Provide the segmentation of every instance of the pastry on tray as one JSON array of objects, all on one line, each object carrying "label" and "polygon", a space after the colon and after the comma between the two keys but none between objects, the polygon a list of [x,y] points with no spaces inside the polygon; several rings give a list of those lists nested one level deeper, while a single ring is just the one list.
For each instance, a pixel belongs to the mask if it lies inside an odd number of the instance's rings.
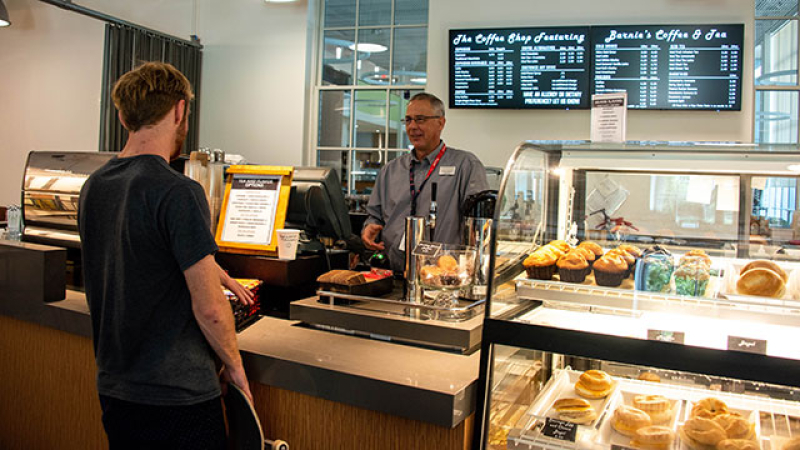
[{"label": "pastry on tray", "polygon": [[637,408],[643,411],[651,417],[653,424],[663,424],[668,422],[672,417],[672,402],[668,399],[660,395],[635,395],[633,405]]},{"label": "pastry on tray", "polygon": [[651,372],[642,372],[638,377],[639,380],[654,382],[659,382],[661,381],[660,377],[656,374]]},{"label": "pastry on tray", "polygon": [[755,267],[743,272],[740,276],[736,284],[736,290],[738,294],[777,298],[781,298],[785,294],[786,284],[780,274],[768,268],[762,267]]},{"label": "pastry on tray", "polygon": [[560,420],[562,420],[578,424],[586,424],[590,423],[597,418],[597,414],[593,407],[585,400],[577,398],[564,398],[556,401],[553,406],[557,413]]},{"label": "pastry on tray", "polygon": [[695,418],[693,417],[713,418],[717,416],[730,413],[727,404],[721,400],[713,397],[709,397],[699,401],[694,404],[690,413],[690,417]]},{"label": "pastry on tray", "polygon": [[572,250],[557,261],[558,272],[561,281],[576,283],[583,283],[591,269],[583,253],[577,250]]},{"label": "pastry on tray", "polygon": [[744,274],[746,272],[751,269],[758,268],[765,268],[771,270],[779,275],[784,282],[784,283],[788,283],[788,275],[779,265],[772,261],[766,260],[754,260],[746,265],[740,270],[740,274]]},{"label": "pastry on tray", "polygon": [[753,440],[739,439],[726,439],[719,442],[716,447],[716,450],[761,450],[757,442]]},{"label": "pastry on tray", "polygon": [[596,259],[599,258],[592,250],[585,246],[579,246],[570,251],[570,253],[577,252],[583,255],[590,267],[591,267]]},{"label": "pastry on tray", "polygon": [[709,450],[715,448],[719,443],[727,438],[725,430],[716,422],[712,419],[701,417],[694,417],[685,421],[680,428],[680,434],[682,441],[695,450]]},{"label": "pastry on tray", "polygon": [[614,412],[611,421],[611,425],[613,429],[622,434],[631,437],[635,436],[638,429],[653,425],[649,415],[643,411],[631,406],[621,405]]},{"label": "pastry on tray", "polygon": [[628,265],[620,255],[606,254],[594,263],[593,268],[596,284],[600,286],[613,287],[618,287],[622,282],[626,275],[628,270]]},{"label": "pastry on tray", "polygon": [[629,253],[625,251],[618,248],[610,250],[605,255],[617,255],[621,257],[625,262],[627,266],[625,277],[628,277],[632,274],[636,264],[636,257]]},{"label": "pastry on tray", "polygon": [[583,241],[578,244],[578,248],[585,248],[591,251],[595,254],[595,259],[600,258],[604,253],[602,247],[598,244],[592,241]]},{"label": "pastry on tray", "polygon": [[576,393],[582,397],[593,399],[599,399],[607,396],[614,390],[614,383],[608,373],[600,370],[588,370],[581,374],[578,380],[574,385]]},{"label": "pastry on tray", "polygon": [[640,449],[647,450],[666,450],[670,448],[674,439],[674,434],[670,428],[663,426],[654,425],[638,429],[636,434],[630,442],[630,446]]},{"label": "pastry on tray", "polygon": [[541,280],[550,280],[556,272],[556,265],[558,257],[553,253],[545,250],[539,249],[524,260],[523,265],[529,278]]}]

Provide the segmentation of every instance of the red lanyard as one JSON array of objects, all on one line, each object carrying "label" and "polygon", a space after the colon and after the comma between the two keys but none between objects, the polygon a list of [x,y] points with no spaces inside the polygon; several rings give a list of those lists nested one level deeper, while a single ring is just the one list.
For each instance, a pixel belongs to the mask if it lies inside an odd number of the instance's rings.
[{"label": "red lanyard", "polygon": [[446,145],[443,145],[441,149],[432,163],[418,191],[415,186],[414,171],[416,160],[412,158],[410,166],[410,183],[411,205],[411,216],[416,216],[416,211],[417,199],[422,190],[433,172],[437,166],[446,150]]}]

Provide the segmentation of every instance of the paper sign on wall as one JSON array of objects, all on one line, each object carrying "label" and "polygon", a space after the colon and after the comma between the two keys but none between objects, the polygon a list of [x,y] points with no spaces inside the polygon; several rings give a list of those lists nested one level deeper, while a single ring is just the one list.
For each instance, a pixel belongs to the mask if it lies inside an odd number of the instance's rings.
[{"label": "paper sign on wall", "polygon": [[621,143],[625,142],[626,138],[627,104],[627,92],[615,92],[617,93],[599,94],[592,95],[591,122],[591,132],[590,134],[592,142],[608,142]]}]

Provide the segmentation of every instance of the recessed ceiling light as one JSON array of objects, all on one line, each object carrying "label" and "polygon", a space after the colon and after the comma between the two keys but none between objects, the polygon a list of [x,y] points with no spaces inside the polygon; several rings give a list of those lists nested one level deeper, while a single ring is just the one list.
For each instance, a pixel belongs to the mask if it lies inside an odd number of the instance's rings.
[{"label": "recessed ceiling light", "polygon": [[379,44],[365,43],[360,43],[356,44],[351,44],[349,47],[350,50],[356,50],[360,52],[375,53],[379,53],[388,50],[387,47]]},{"label": "recessed ceiling light", "polygon": [[794,165],[790,165],[786,168],[790,171],[796,172],[800,172],[800,164],[792,164]]}]

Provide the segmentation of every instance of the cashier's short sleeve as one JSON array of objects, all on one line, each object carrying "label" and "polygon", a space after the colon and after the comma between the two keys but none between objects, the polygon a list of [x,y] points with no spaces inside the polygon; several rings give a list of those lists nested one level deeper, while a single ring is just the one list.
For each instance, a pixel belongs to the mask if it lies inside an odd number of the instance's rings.
[{"label": "cashier's short sleeve", "polygon": [[210,230],[210,213],[203,189],[200,185],[193,181],[187,180],[169,190],[163,204],[160,221],[162,229],[174,256],[181,270],[185,271],[209,254],[214,254],[218,249]]}]

